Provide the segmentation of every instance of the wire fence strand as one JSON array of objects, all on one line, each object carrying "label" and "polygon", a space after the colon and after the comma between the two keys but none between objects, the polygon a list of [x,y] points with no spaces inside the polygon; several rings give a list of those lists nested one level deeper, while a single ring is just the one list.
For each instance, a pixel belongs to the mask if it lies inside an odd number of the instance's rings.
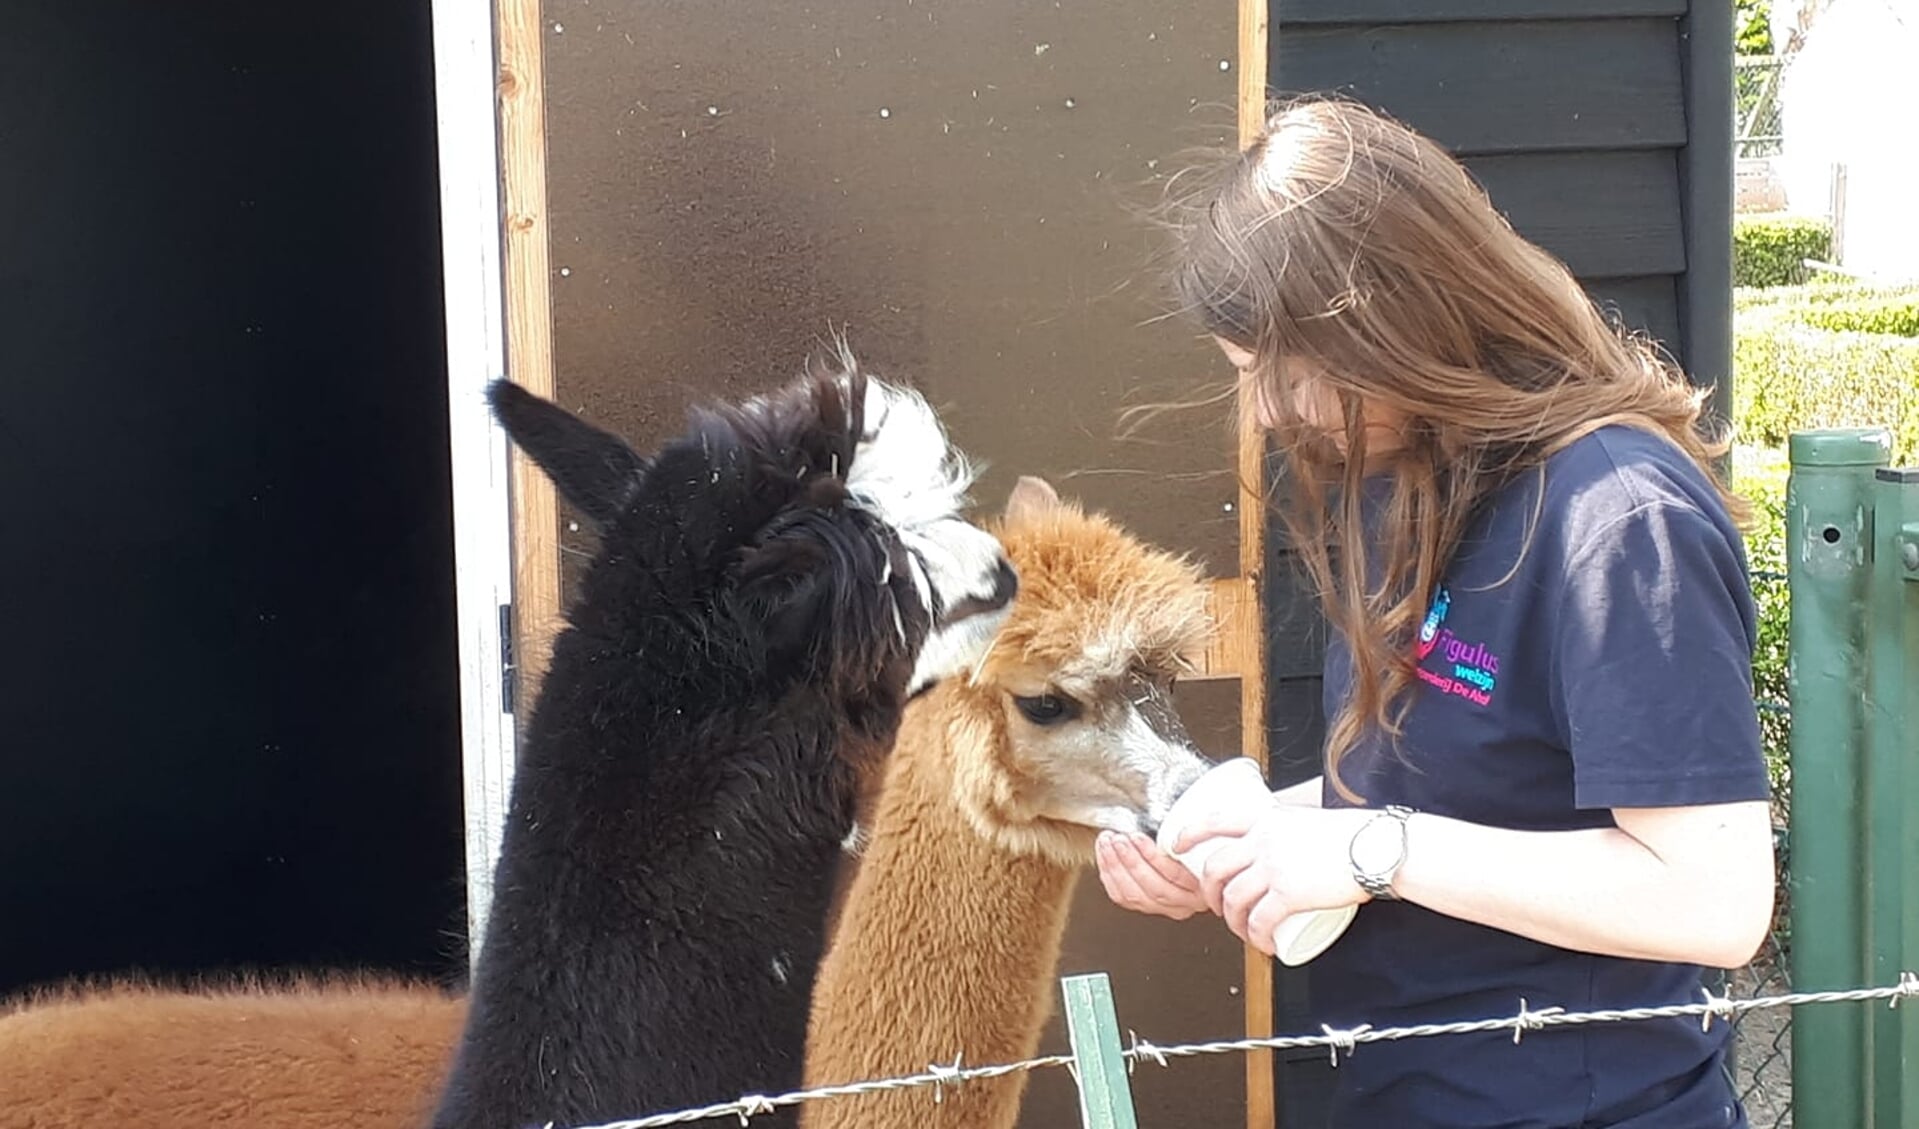
[{"label": "wire fence strand", "polygon": [[[1072,1055],[1052,1055],[1013,1063],[971,1068],[962,1067],[957,1057],[952,1067],[932,1065],[923,1073],[889,1079],[833,1085],[774,1096],[752,1095],[709,1106],[586,1127],[580,1129],[650,1129],[730,1116],[737,1117],[743,1126],[754,1116],[770,1113],[779,1108],[816,1100],[932,1087],[937,1102],[944,1087],[969,1081],[993,1078],[1050,1067],[1071,1066]],[[550,1121],[546,1129],[557,1129]]]},{"label": "wire fence strand", "polygon": [[[1377,1028],[1367,1025],[1346,1029],[1323,1027],[1320,1034],[1249,1038],[1161,1047],[1132,1035],[1133,1045],[1122,1052],[1131,1070],[1144,1060],[1168,1067],[1169,1059],[1260,1050],[1325,1049],[1336,1063],[1368,1044],[1411,1039],[1510,1031],[1515,1045],[1528,1033],[1564,1027],[1696,1017],[1708,1028],[1716,1020],[1732,1023],[1746,1013],[1771,1008],[1885,1001],[1896,1008],[1902,1000],[1919,1000],[1919,973],[1904,971],[1895,985],[1845,990],[1789,993],[1740,999],[1703,992],[1699,1003],[1571,1012],[1553,1006],[1534,1010],[1523,998],[1515,1015],[1477,1020]],[[751,1095],[704,1107],[584,1127],[579,1129],[653,1129],[718,1118],[736,1118],[743,1127],[754,1117],[809,1101],[922,1088],[934,1089],[933,1100],[940,1100],[944,1088],[971,1081],[1072,1064],[1072,1055],[1053,1055],[1000,1065],[966,1068],[956,1059],[951,1067],[934,1065],[922,1073],[889,1079],[836,1085],[772,1096]]]}]

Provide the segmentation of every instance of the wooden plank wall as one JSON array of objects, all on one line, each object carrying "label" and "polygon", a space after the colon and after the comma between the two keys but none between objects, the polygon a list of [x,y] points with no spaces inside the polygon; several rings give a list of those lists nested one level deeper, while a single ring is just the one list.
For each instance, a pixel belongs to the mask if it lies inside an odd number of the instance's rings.
[{"label": "wooden plank wall", "polygon": [[[1427,133],[1461,157],[1518,230],[1564,259],[1594,297],[1662,341],[1702,382],[1718,381],[1728,364],[1721,341],[1725,314],[1707,300],[1720,258],[1712,202],[1722,174],[1708,151],[1722,132],[1706,121],[1714,92],[1690,88],[1695,45],[1686,0],[1274,0],[1268,80],[1275,95],[1335,90],[1379,106]],[[1275,782],[1284,785],[1316,773],[1324,725],[1319,671],[1324,629],[1277,529],[1268,538],[1269,744]],[[1324,1055],[1281,1056],[1278,1124],[1320,1124],[1328,1075]],[[1308,1003],[1303,974],[1280,969],[1275,1022],[1283,1030],[1301,1029]],[[1689,288],[1698,312],[1687,317]],[[1729,207],[1730,170],[1722,175]]]},{"label": "wooden plank wall", "polygon": [[1520,231],[1562,257],[1598,298],[1617,304],[1622,316],[1682,350],[1676,284],[1686,267],[1680,159],[1688,133],[1680,29],[1684,0],[1568,0],[1562,3],[1482,0],[1342,3],[1332,0],[1281,0],[1271,60],[1271,84],[1281,93],[1336,89],[1382,107],[1428,133],[1462,158]]}]

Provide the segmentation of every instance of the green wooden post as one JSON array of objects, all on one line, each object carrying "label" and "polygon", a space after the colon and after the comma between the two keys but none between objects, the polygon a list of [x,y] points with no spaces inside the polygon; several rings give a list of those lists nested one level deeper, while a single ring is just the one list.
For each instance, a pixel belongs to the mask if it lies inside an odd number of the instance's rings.
[{"label": "green wooden post", "polygon": [[[1919,969],[1919,469],[1881,469],[1876,472],[1874,573],[1871,606],[1871,727],[1867,759],[1870,841],[1868,871],[1871,970],[1874,983],[1893,984],[1902,971]],[[1908,1004],[1897,1009],[1871,1008],[1872,1120],[1865,1123],[1885,1129],[1919,1126],[1919,1008]]]},{"label": "green wooden post", "polygon": [[1064,978],[1062,984],[1071,1049],[1074,1054],[1082,1122],[1085,1129],[1138,1129],[1126,1063],[1120,1043],[1118,1025],[1109,980],[1105,973],[1093,973]]},{"label": "green wooden post", "polygon": [[[1867,614],[1873,543],[1874,472],[1889,462],[1890,436],[1883,428],[1798,431],[1789,440],[1791,467],[1787,491],[1787,561],[1790,609],[1789,647],[1790,753],[1793,803],[1789,865],[1792,982],[1796,991],[1839,990],[1868,984],[1864,781],[1869,673]],[[1795,1008],[1792,1071],[1795,1121],[1806,1126],[1869,1126],[1868,1018],[1860,1008]]]}]

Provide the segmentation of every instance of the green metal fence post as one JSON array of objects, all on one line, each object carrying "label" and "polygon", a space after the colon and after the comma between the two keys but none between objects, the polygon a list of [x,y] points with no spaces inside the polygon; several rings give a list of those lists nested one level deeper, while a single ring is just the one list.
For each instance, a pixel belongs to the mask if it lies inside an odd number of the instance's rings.
[{"label": "green metal fence post", "polygon": [[[1875,478],[1875,555],[1871,607],[1871,727],[1867,759],[1870,842],[1868,864],[1870,948],[1873,983],[1895,983],[1902,971],[1919,970],[1919,665],[1919,469],[1879,469]],[[1873,1120],[1865,1123],[1887,1129],[1919,1126],[1919,1007],[1873,1008],[1871,1033]]]},{"label": "green metal fence post", "polygon": [[1094,973],[1064,978],[1062,982],[1070,1044],[1074,1057],[1082,1122],[1085,1129],[1138,1129],[1126,1062],[1120,1044],[1117,1019],[1107,974]]},{"label": "green metal fence post", "polygon": [[[1874,472],[1889,463],[1890,435],[1883,429],[1822,429],[1791,434],[1787,506],[1787,563],[1789,594],[1788,677],[1792,727],[1789,747],[1792,795],[1789,866],[1791,974],[1795,991],[1839,990],[1867,984],[1866,889],[1864,770],[1869,672],[1867,617],[1873,543]],[[1792,1073],[1795,1122],[1806,1126],[1869,1126],[1868,1065],[1870,1021],[1858,1008],[1795,1008]]]}]

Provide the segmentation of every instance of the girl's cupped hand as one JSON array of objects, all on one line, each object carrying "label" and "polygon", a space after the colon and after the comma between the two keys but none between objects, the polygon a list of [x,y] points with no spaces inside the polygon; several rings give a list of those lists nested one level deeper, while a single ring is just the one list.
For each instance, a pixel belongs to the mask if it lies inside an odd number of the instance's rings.
[{"label": "girl's cupped hand", "polygon": [[1303,911],[1341,908],[1371,899],[1353,878],[1348,850],[1352,836],[1373,813],[1362,809],[1328,809],[1278,803],[1250,815],[1222,813],[1198,820],[1182,832],[1172,849],[1181,854],[1205,839],[1226,838],[1207,858],[1197,879],[1144,835],[1101,834],[1095,856],[1108,897],[1122,907],[1182,920],[1205,908],[1221,916],[1236,937],[1271,956],[1274,930],[1289,916]]},{"label": "girl's cupped hand", "polygon": [[1151,837],[1141,834],[1122,834],[1108,831],[1100,833],[1095,848],[1098,872],[1109,899],[1124,909],[1182,920],[1208,908],[1198,881],[1180,862],[1160,851]]}]

